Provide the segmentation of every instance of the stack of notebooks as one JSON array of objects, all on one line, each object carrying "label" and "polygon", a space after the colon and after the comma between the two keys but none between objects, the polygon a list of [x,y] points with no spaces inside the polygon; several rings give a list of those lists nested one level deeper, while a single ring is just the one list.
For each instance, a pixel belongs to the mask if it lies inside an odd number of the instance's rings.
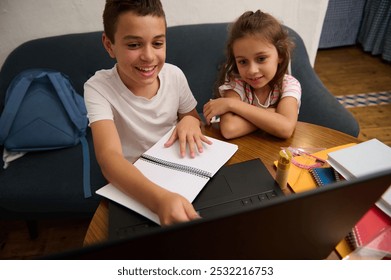
[{"label": "stack of notebooks", "polygon": [[[372,139],[347,148],[332,152],[328,154],[328,163],[340,174],[347,180],[391,169],[391,148],[377,139]],[[391,187],[381,198],[376,204],[378,207],[390,216],[391,216]]]},{"label": "stack of notebooks", "polygon": [[[352,230],[352,232],[337,246],[337,250],[343,258],[356,249],[364,246],[373,250],[384,253],[386,257],[391,257],[391,186],[389,189],[370,210],[366,213]],[[328,154],[328,162],[333,169],[344,178],[348,180],[382,171],[391,169],[391,147],[388,146],[376,139],[372,139],[347,148],[332,152]]]},{"label": "stack of notebooks", "polygon": [[[391,169],[391,148],[375,138],[358,144],[353,143],[335,147],[312,154],[327,161],[328,165],[323,167],[313,168],[308,170],[292,165],[288,179],[288,183],[294,192],[300,192],[317,187],[322,187],[340,180],[348,180],[382,171]],[[390,188],[357,224],[352,230],[345,240],[341,241],[336,248],[337,252],[343,257],[348,255],[357,248],[370,246],[375,250],[379,250],[386,253],[387,258],[391,255],[391,187]],[[310,159],[299,156],[294,158],[300,163],[305,164],[311,164]]]}]

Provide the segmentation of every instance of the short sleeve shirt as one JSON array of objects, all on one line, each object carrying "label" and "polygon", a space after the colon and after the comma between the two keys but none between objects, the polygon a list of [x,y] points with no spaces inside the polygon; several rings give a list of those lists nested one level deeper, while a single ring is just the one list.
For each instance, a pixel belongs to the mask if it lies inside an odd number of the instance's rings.
[{"label": "short sleeve shirt", "polygon": [[223,97],[226,90],[233,90],[240,96],[241,100],[249,104],[252,104],[258,107],[265,108],[271,107],[275,107],[280,99],[290,96],[295,98],[298,104],[298,108],[300,109],[301,101],[301,86],[298,80],[292,76],[287,73],[284,77],[282,87],[282,93],[276,88],[270,92],[268,97],[264,104],[260,103],[257,97],[253,93],[249,85],[240,79],[236,78],[230,81],[219,87],[219,92]]},{"label": "short sleeve shirt", "polygon": [[108,70],[100,70],[84,84],[84,96],[88,114],[89,122],[92,123],[101,120],[113,120],[119,134],[124,155],[130,162],[134,162],[138,157],[155,143],[177,123],[178,117],[178,113],[182,114],[187,113],[194,109],[197,103],[190,89],[184,73],[176,66],[166,63],[158,75],[160,83],[159,89],[156,95],[150,99],[134,95],[124,84],[120,78],[116,66]]}]

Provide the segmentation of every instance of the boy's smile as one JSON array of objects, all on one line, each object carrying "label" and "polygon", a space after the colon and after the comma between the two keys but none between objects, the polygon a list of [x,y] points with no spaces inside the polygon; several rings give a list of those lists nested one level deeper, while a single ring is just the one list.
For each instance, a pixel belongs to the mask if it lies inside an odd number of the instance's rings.
[{"label": "boy's smile", "polygon": [[158,75],[165,62],[166,54],[166,26],[165,19],[161,17],[151,16],[139,16],[131,12],[126,12],[119,16],[117,24],[117,29],[114,36],[115,42],[111,42],[107,37],[103,36],[104,45],[111,56],[117,60],[117,69],[121,79],[123,82],[133,94],[150,99],[157,93],[159,86]]},{"label": "boy's smile", "polygon": [[136,67],[137,69],[143,73],[143,75],[148,76],[152,75],[157,66],[152,66],[154,67],[148,67],[150,68],[144,67]]}]

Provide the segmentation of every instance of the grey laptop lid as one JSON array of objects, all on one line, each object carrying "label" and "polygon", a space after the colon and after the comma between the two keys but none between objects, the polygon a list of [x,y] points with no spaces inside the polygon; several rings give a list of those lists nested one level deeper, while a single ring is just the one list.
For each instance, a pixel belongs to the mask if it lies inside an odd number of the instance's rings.
[{"label": "grey laptop lid", "polygon": [[[231,165],[223,166],[202,190],[193,203],[195,208],[203,218],[210,218],[237,212],[244,208],[262,204],[283,194],[281,190],[265,166],[259,158]],[[126,238],[141,232],[147,232],[158,225],[137,213],[112,201],[109,201],[109,239]]]}]

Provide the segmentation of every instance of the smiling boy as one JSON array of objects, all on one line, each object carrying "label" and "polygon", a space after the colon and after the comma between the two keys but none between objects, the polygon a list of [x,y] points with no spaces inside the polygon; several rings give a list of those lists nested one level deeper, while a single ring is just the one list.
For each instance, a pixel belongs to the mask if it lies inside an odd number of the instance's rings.
[{"label": "smiling boy", "polygon": [[109,55],[118,62],[112,69],[99,71],[85,83],[84,95],[94,142],[96,156],[103,173],[107,180],[128,195],[139,201],[158,215],[162,225],[192,220],[198,216],[191,203],[177,193],[172,193],[150,181],[133,165],[134,161],[147,150],[176,124],[176,128],[166,144],[168,148],[177,140],[180,144],[180,154],[187,157],[186,150],[191,157],[195,157],[195,149],[202,153],[202,142],[211,143],[202,133],[200,127],[200,120],[195,108],[197,103],[189,87],[183,72],[176,66],[166,63],[166,22],[164,13],[160,0],[107,0],[103,14],[104,30],[102,38],[103,44]]}]

